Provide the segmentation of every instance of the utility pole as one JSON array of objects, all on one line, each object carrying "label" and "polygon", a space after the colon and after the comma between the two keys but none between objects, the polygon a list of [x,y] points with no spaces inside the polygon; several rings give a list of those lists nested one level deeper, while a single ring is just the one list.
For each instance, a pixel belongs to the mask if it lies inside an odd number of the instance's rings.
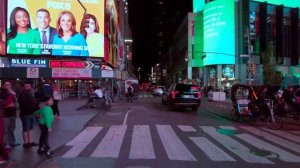
[{"label": "utility pole", "polygon": [[248,84],[251,85],[252,83],[252,75],[253,75],[251,71],[251,65],[253,64],[252,57],[251,53],[252,53],[251,45],[250,40],[250,31],[248,27],[247,31],[247,35],[248,39],[247,37],[248,49],[248,63],[247,61],[248,65],[247,63],[248,77]]}]

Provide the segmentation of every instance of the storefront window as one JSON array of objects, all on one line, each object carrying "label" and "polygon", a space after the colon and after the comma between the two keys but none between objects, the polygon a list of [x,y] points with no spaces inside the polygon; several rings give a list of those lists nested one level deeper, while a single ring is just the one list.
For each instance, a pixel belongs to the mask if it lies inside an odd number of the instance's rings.
[{"label": "storefront window", "polygon": [[290,8],[284,8],[283,15],[283,56],[286,57],[290,57],[291,55],[291,46],[290,41],[291,43],[290,37],[291,39],[291,34],[290,30],[291,24],[290,14],[291,10]]},{"label": "storefront window", "polygon": [[275,23],[276,18],[275,13],[275,6],[273,5],[268,4],[267,7],[267,41],[270,45],[270,43],[274,45],[272,46],[276,46],[276,27]]},{"label": "storefront window", "polygon": [[[250,42],[253,48],[252,47],[254,55],[259,55],[260,51],[260,47],[259,34],[260,34],[259,27],[259,3],[255,2],[250,2],[249,13],[249,22],[250,38]],[[248,45],[247,46],[248,48]]]}]

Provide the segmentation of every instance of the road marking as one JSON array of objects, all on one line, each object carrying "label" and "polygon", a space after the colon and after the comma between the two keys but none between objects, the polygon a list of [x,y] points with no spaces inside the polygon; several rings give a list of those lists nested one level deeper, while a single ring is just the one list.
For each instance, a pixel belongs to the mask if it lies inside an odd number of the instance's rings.
[{"label": "road marking", "polygon": [[249,153],[250,149],[238,142],[232,138],[228,136],[221,134],[217,133],[215,128],[207,126],[200,126],[201,129],[216,140],[217,141],[229,150],[231,151],[241,158],[245,161],[251,163],[273,164],[274,164],[273,162],[263,157],[260,157]]},{"label": "road marking", "polygon": [[[248,134],[242,133],[244,134],[236,134],[235,136],[248,143],[254,146],[259,149],[268,151],[278,155],[281,160],[288,162],[300,162],[300,157],[297,156],[293,154],[283,150],[278,147],[271,144],[265,141],[261,140],[260,139]],[[225,127],[228,129],[236,130],[236,128],[228,126]],[[224,128],[223,126],[222,128]],[[266,157],[268,157],[267,155]]]},{"label": "road marking", "polygon": [[207,139],[208,138],[202,137],[190,137],[191,140],[207,155],[211,160],[216,161],[237,161],[234,159],[218,147]]},{"label": "road marking", "polygon": [[73,147],[61,157],[66,158],[73,158],[77,157],[80,153],[80,152],[84,150],[84,149],[94,138],[102,129],[102,127],[87,127],[79,134],[69,142],[65,145],[72,146],[74,146]]},{"label": "road marking", "polygon": [[197,132],[197,131],[194,127],[190,126],[182,125],[178,125],[179,128],[184,132]]},{"label": "road marking", "polygon": [[292,142],[279,137],[275,136],[271,134],[260,130],[255,128],[249,127],[241,126],[241,128],[249,132],[267,140],[282,146],[294,151],[298,153],[300,153],[300,145],[296,144]]},{"label": "road marking", "polygon": [[118,157],[120,150],[124,137],[127,127],[126,125],[122,125],[118,126],[115,125],[110,128],[105,136],[101,142],[96,148],[92,154],[90,155],[93,157],[105,157],[118,158]]},{"label": "road marking", "polygon": [[157,129],[159,135],[166,152],[167,152],[168,158],[171,160],[175,160],[192,161],[196,161],[195,157],[194,157],[182,142],[171,127],[172,126],[166,125],[156,125]]},{"label": "road marking", "polygon": [[150,130],[148,125],[135,125],[133,129],[132,139],[129,157],[129,159],[155,159],[154,147],[153,146],[151,137]]},{"label": "road marking", "polygon": [[123,121],[123,125],[126,125],[128,116],[128,114],[131,112],[136,110],[130,110],[126,112],[125,117]]},{"label": "road marking", "polygon": [[286,132],[285,131],[277,130],[271,130],[267,128],[262,128],[263,130],[277,135],[282,137],[288,139],[297,143],[300,143],[300,137]]}]

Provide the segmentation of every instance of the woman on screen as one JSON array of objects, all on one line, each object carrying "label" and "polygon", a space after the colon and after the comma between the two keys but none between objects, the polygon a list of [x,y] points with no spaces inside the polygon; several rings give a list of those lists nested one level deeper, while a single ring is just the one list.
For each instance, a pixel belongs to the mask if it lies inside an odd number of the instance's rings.
[{"label": "woman on screen", "polygon": [[99,32],[99,27],[98,22],[95,16],[90,14],[87,14],[83,17],[80,28],[80,32],[85,38],[87,42],[89,54],[89,56],[98,57],[103,57],[104,55],[104,50],[103,52],[104,46],[104,37]]},{"label": "woman on screen", "polygon": [[89,56],[89,53],[88,53],[86,40],[82,34],[77,33],[76,28],[76,21],[74,16],[71,12],[67,11],[64,11],[59,14],[56,26],[57,32],[58,34],[54,36],[53,41],[54,46],[52,51],[52,55],[71,56]]},{"label": "woman on screen", "polygon": [[27,10],[23,8],[19,7],[15,7],[11,13],[10,18],[10,28],[8,29],[7,42],[7,53],[12,54],[32,54],[37,55],[41,54],[41,52],[39,44],[41,44],[40,36],[38,31],[31,29],[30,16]]}]

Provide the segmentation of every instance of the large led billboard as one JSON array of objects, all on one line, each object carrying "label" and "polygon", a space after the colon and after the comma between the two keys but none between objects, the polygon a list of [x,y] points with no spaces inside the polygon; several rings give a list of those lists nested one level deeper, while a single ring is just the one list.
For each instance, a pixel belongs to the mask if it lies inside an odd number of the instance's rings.
[{"label": "large led billboard", "polygon": [[20,55],[39,55],[66,56],[89,57],[104,57],[104,8],[105,0],[25,0],[9,0],[7,6],[7,54]]},{"label": "large led billboard", "polygon": [[296,7],[300,8],[300,1],[298,0],[254,0],[252,1],[262,2],[266,2],[270,4],[278,5],[282,5],[286,7],[294,8],[298,8]]},{"label": "large led billboard", "polygon": [[203,15],[203,33],[204,39],[203,64],[204,66],[208,65],[227,64],[235,64],[235,26],[234,3],[235,1],[231,0],[217,0],[209,3],[205,5]]},{"label": "large led billboard", "polygon": [[6,51],[6,46],[5,42],[6,44],[5,28],[6,28],[5,24],[6,16],[5,18],[6,12],[5,13],[6,9],[5,8],[6,4],[5,6],[6,1],[4,0],[0,0],[0,55],[5,55]]}]

